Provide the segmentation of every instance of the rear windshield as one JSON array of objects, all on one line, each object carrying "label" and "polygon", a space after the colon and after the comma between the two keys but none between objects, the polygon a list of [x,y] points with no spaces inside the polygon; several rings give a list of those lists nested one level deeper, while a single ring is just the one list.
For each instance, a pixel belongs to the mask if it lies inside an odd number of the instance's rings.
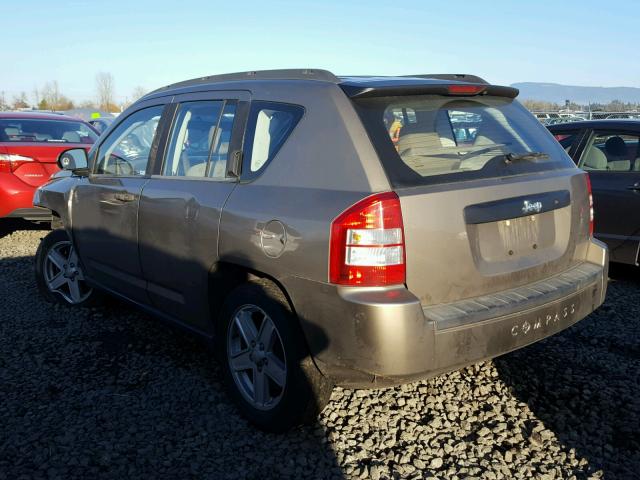
[{"label": "rear windshield", "polygon": [[70,120],[51,120],[29,119],[6,119],[0,119],[0,142],[56,143],[80,143],[91,144],[95,142],[97,138],[97,134],[87,125],[81,122]]},{"label": "rear windshield", "polygon": [[516,101],[510,98],[486,96],[461,99],[434,95],[418,95],[359,99],[355,100],[356,107],[394,187],[401,187],[515,175],[548,170],[576,167],[562,148],[538,121]]}]

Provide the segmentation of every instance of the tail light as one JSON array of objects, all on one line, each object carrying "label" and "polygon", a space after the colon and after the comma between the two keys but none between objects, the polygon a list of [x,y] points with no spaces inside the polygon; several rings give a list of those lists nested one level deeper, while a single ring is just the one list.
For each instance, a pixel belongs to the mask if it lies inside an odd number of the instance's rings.
[{"label": "tail light", "polygon": [[385,286],[405,283],[406,270],[405,265],[405,250],[403,224],[400,200],[394,192],[388,192],[370,196],[360,201],[343,212],[332,222],[331,229],[329,268],[330,283],[354,286]]},{"label": "tail light", "polygon": [[588,174],[585,174],[586,183],[588,195],[589,207],[589,233],[592,237],[594,233],[594,207],[592,189],[590,178]]},{"label": "tail light", "polygon": [[25,163],[28,163],[36,161],[32,158],[20,155],[14,154],[4,154],[0,153],[0,173],[12,173],[18,168]]},{"label": "tail light", "polygon": [[449,95],[475,95],[479,94],[484,91],[488,87],[484,86],[480,86],[461,84],[452,84],[447,86],[447,88]]}]

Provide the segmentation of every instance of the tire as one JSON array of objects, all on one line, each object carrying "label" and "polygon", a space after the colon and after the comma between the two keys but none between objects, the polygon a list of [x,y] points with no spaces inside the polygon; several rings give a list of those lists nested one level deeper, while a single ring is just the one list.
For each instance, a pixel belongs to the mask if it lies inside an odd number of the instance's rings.
[{"label": "tire", "polygon": [[35,256],[35,273],[37,286],[43,297],[51,303],[77,307],[87,307],[95,305],[99,298],[99,294],[86,283],[80,263],[68,234],[64,229],[56,229],[47,234],[41,241]]},{"label": "tire", "polygon": [[231,394],[242,414],[252,423],[262,430],[273,432],[284,432],[298,425],[314,421],[328,402],[333,386],[329,380],[320,373],[310,356],[297,319],[280,289],[273,282],[263,279],[238,286],[226,299],[219,318],[222,322],[217,347],[222,354],[225,379]]}]

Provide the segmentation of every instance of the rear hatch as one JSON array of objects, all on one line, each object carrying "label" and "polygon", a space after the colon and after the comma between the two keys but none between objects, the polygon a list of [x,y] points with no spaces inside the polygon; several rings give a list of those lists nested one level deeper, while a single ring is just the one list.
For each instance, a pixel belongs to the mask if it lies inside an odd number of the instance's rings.
[{"label": "rear hatch", "polygon": [[580,171],[544,127],[514,99],[517,91],[509,88],[478,85],[460,88],[469,84],[454,84],[455,88],[428,86],[421,90],[412,85],[411,95],[404,95],[400,88],[392,93],[369,91],[352,97],[394,189],[400,197],[404,224],[406,254],[407,286],[426,305],[445,303],[518,287],[557,274],[585,260],[589,239],[589,205],[585,174]]}]

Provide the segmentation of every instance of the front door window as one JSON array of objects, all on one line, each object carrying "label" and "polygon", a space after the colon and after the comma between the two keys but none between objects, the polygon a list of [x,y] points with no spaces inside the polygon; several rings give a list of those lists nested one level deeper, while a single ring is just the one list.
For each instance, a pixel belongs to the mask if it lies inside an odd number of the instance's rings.
[{"label": "front door window", "polygon": [[134,113],[127,118],[114,129],[100,147],[98,154],[95,171],[96,174],[104,174],[118,176],[136,176],[145,175],[158,124],[165,106],[159,105],[140,110]]}]

